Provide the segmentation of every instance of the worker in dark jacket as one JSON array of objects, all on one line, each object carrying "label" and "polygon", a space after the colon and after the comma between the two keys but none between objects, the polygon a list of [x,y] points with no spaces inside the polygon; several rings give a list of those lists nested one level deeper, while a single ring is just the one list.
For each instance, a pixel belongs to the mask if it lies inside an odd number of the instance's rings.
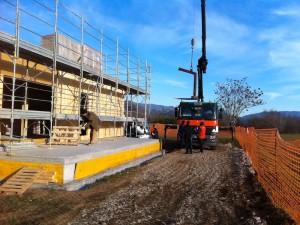
[{"label": "worker in dark jacket", "polygon": [[84,111],[82,115],[83,121],[83,127],[92,129],[91,130],[90,133],[90,140],[89,144],[93,144],[97,142],[98,136],[97,134],[99,129],[100,129],[100,124],[101,122],[98,116],[93,112]]},{"label": "worker in dark jacket", "polygon": [[203,147],[206,136],[206,128],[203,121],[201,121],[200,124],[198,136],[198,142],[200,146],[200,152],[204,153],[203,152]]},{"label": "worker in dark jacket", "polygon": [[185,124],[184,126],[185,121],[181,121],[183,122],[179,125],[178,134],[179,144],[178,142],[179,149],[182,149],[184,144],[184,130]]},{"label": "worker in dark jacket", "polygon": [[192,141],[193,129],[190,125],[190,121],[188,121],[187,120],[186,125],[184,128],[184,137],[186,152],[188,154],[192,154],[193,150],[192,149]]}]

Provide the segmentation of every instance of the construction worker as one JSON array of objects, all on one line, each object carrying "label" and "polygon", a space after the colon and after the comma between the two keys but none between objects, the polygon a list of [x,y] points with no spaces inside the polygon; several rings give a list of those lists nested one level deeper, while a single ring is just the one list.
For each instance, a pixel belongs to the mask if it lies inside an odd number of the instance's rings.
[{"label": "construction worker", "polygon": [[86,128],[90,128],[91,129],[90,134],[90,142],[87,144],[94,144],[96,143],[98,138],[97,136],[98,131],[100,128],[100,122],[101,122],[98,116],[93,112],[89,112],[85,110],[82,114],[83,122],[82,127]]},{"label": "construction worker", "polygon": [[184,126],[185,121],[181,121],[183,122],[179,125],[178,134],[179,144],[178,142],[179,148],[179,149],[183,148],[184,140],[184,128],[185,124]]},{"label": "construction worker", "polygon": [[186,151],[186,154],[192,154],[193,150],[192,149],[192,141],[193,129],[194,128],[190,127],[190,121],[188,121],[187,120],[186,125],[184,128],[184,139]]},{"label": "construction worker", "polygon": [[158,131],[155,124],[154,123],[151,133],[151,137],[154,139],[159,139],[159,136]]},{"label": "construction worker", "polygon": [[198,136],[198,142],[200,146],[200,152],[203,153],[203,147],[206,136],[206,128],[203,121],[201,121],[200,124]]}]

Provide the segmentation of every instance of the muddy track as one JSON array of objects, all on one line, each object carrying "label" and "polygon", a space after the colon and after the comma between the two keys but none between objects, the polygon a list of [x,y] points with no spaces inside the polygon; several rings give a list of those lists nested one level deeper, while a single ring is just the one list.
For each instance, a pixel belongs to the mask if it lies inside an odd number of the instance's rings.
[{"label": "muddy track", "polygon": [[96,207],[83,210],[70,224],[147,224],[203,224],[207,225],[214,224],[267,224],[268,216],[265,212],[256,211],[249,192],[249,180],[252,177],[250,163],[242,150],[237,148],[233,148],[229,145],[219,145],[216,151],[207,150],[202,153],[196,151],[192,154],[187,154],[183,151],[177,151],[167,154],[163,157],[153,160],[145,166],[141,167],[139,173],[130,181],[129,185],[116,193],[107,197],[104,201],[100,202]]}]

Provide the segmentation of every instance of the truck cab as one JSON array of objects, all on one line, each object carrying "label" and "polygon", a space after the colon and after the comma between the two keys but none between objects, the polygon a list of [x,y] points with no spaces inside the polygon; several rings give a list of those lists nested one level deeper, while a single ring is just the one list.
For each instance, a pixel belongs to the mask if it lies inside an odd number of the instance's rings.
[{"label": "truck cab", "polygon": [[175,115],[177,119],[177,124],[180,125],[184,121],[190,121],[190,126],[194,127],[194,133],[193,140],[197,140],[197,136],[199,132],[200,122],[204,120],[204,124],[206,127],[206,140],[204,146],[214,149],[216,148],[218,140],[218,133],[219,129],[218,122],[218,107],[217,103],[209,102],[205,102],[191,101],[189,102],[180,102],[179,106],[175,108]]}]

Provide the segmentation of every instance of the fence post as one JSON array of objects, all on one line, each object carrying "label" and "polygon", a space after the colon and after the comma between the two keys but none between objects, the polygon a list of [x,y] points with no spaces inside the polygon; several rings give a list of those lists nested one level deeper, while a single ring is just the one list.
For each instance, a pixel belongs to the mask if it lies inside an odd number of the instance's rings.
[{"label": "fence post", "polygon": [[275,186],[277,190],[274,190],[275,194],[273,195],[274,197],[273,201],[277,206],[278,202],[277,198],[278,194],[278,191],[282,188],[278,186],[278,174],[277,167],[278,151],[278,130],[276,129],[275,135],[274,139],[275,137],[275,147],[274,158],[275,156],[274,160],[275,176]]}]

